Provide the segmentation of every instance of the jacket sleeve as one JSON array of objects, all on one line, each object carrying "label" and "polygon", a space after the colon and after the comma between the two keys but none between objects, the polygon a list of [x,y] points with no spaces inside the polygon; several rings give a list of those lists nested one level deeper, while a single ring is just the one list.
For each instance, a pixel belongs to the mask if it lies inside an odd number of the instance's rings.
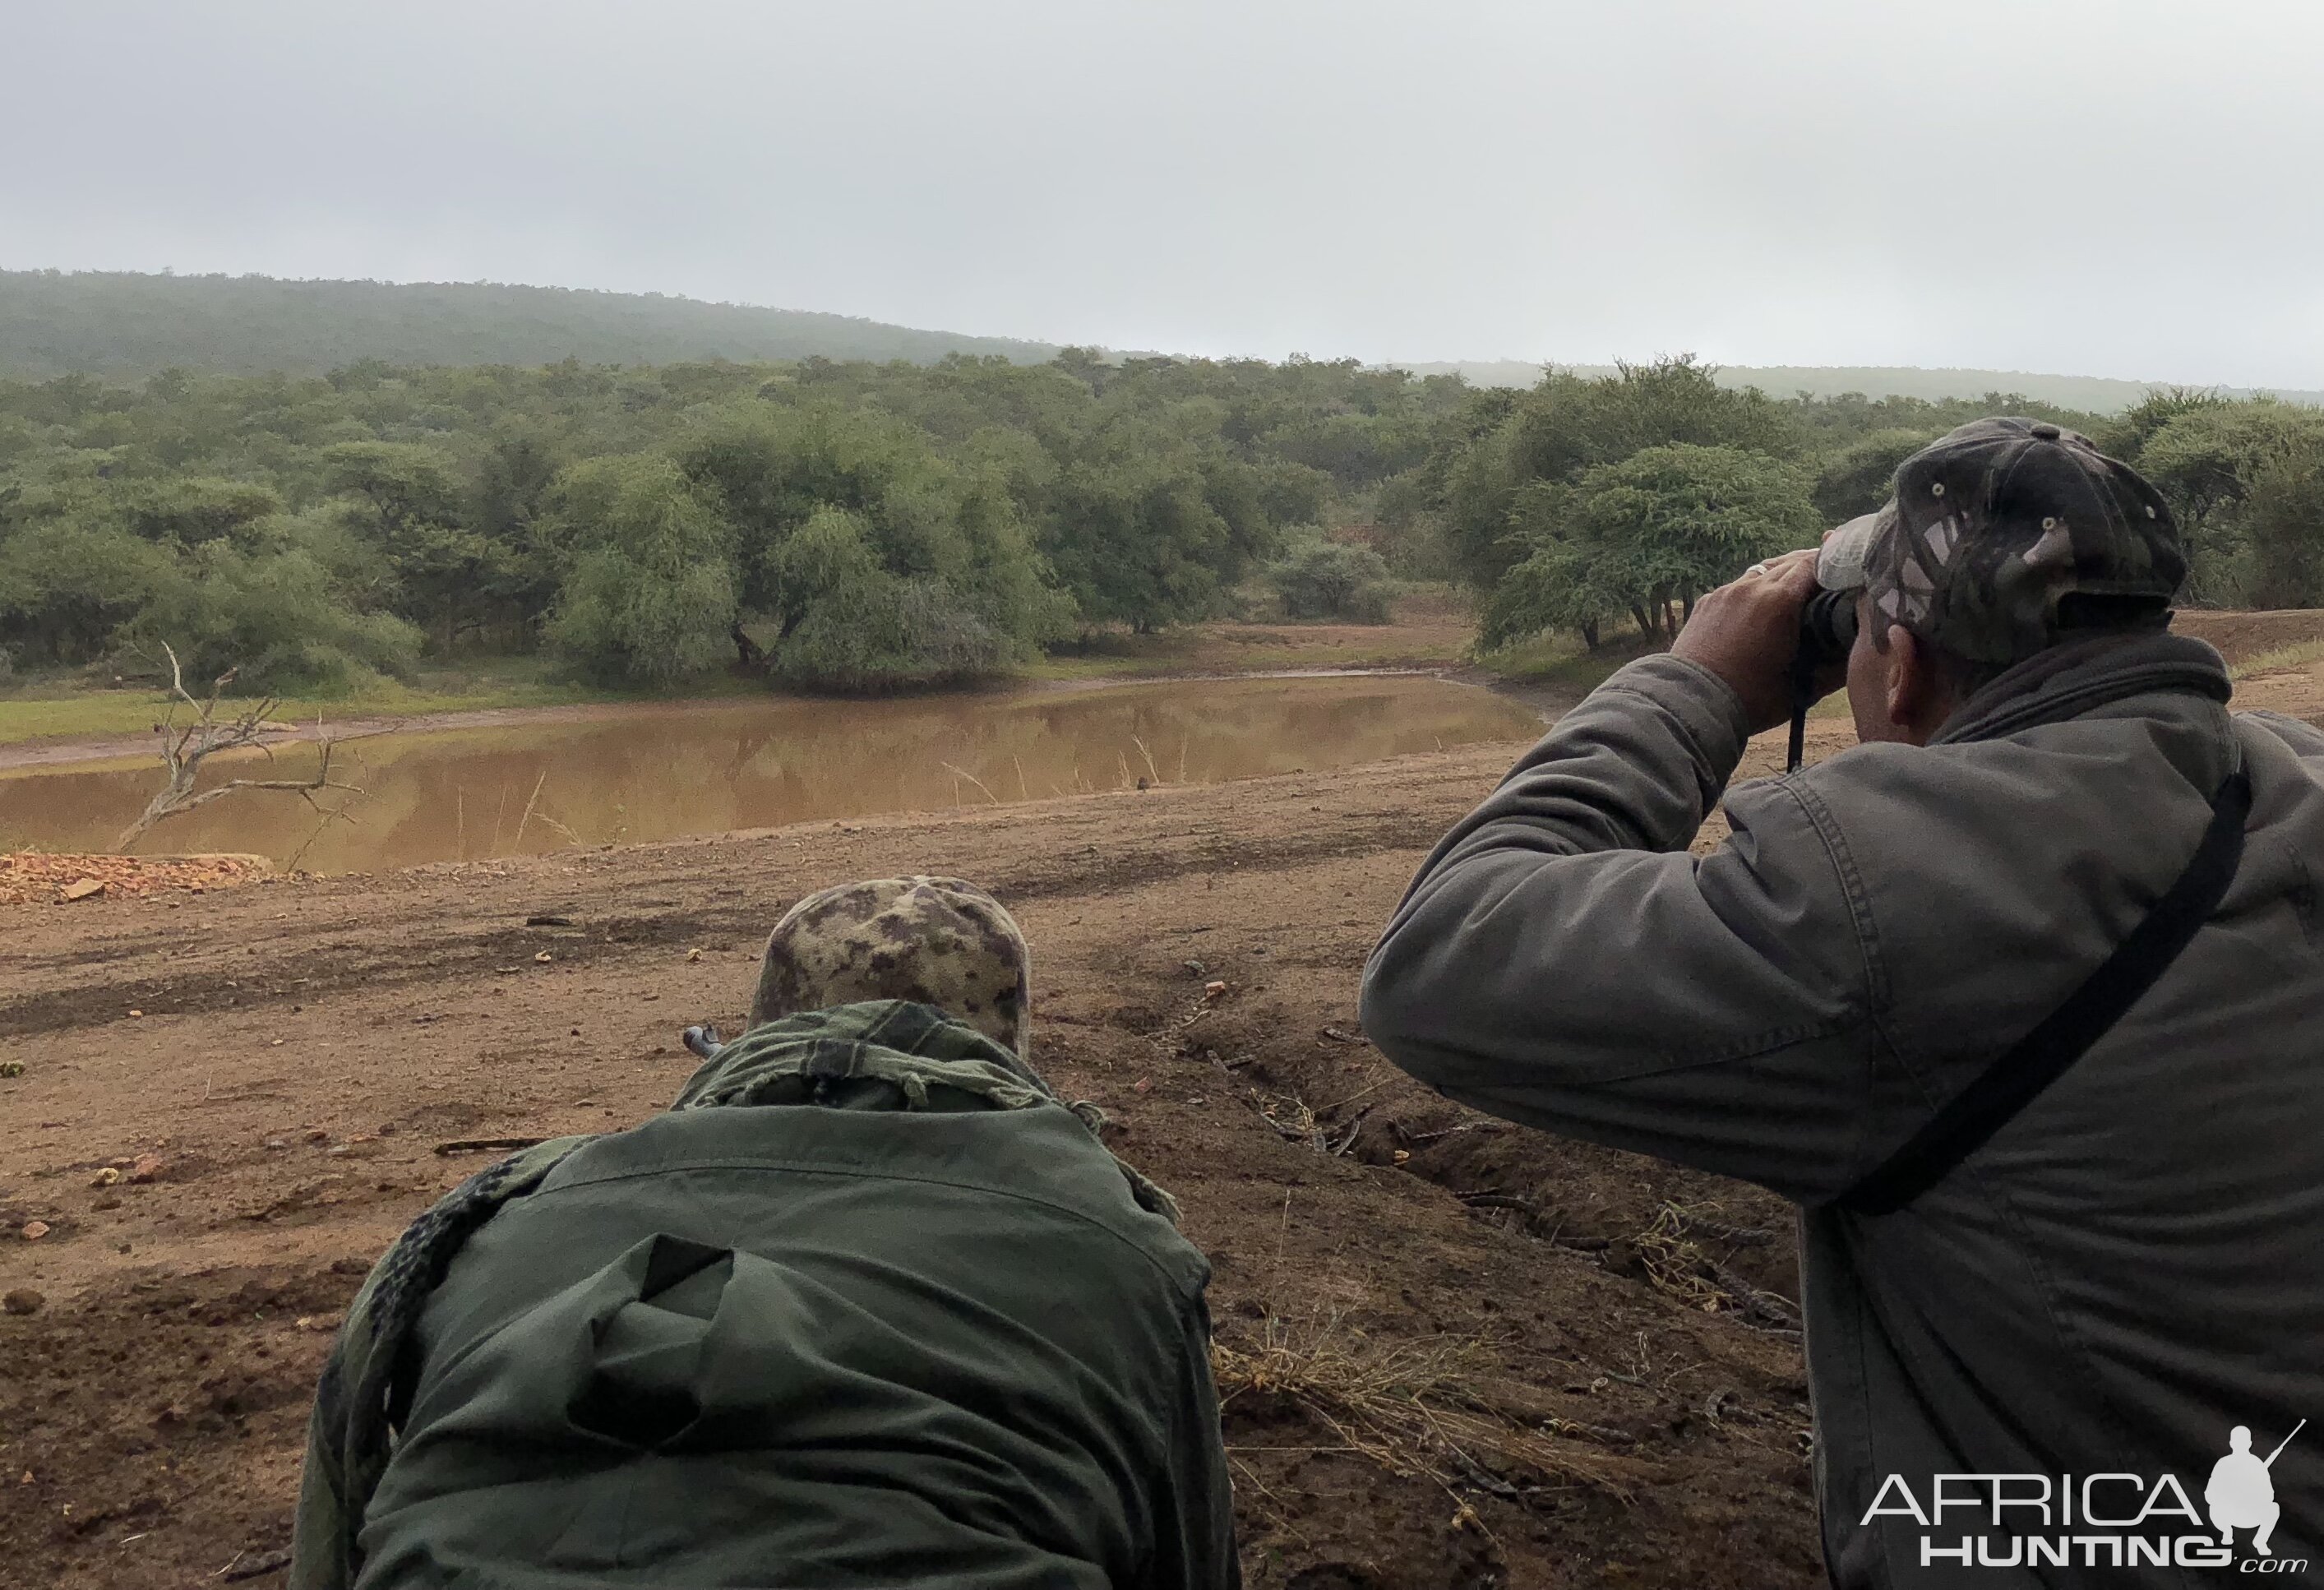
[{"label": "jacket sleeve", "polygon": [[1206,1307],[1199,1296],[1192,1301],[1185,1322],[1185,1348],[1175,1400],[1167,1423],[1167,1470],[1155,1506],[1155,1556],[1139,1590],[1240,1590],[1241,1580],[1232,1512],[1232,1489],[1223,1447],[1217,1395],[1210,1361],[1210,1324]]},{"label": "jacket sleeve", "polygon": [[1363,1027],[1397,1065],[1458,1101],[1508,1118],[1758,1182],[1801,1202],[1817,1202],[1846,1188],[1863,1169],[1876,961],[1850,881],[1844,841],[1805,780],[1768,780],[1741,786],[1726,801],[1732,837],[1700,860],[1686,850],[1740,758],[1747,735],[1739,703],[1728,685],[1697,665],[1665,655],[1628,664],[1559,723],[1426,860],[1369,962],[1363,987]]}]

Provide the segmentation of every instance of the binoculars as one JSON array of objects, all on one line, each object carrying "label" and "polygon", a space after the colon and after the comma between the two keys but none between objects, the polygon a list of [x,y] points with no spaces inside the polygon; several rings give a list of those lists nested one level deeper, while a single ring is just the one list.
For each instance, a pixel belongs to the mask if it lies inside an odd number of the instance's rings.
[{"label": "binoculars", "polygon": [[1850,649],[1856,644],[1856,593],[1852,591],[1818,591],[1800,611],[1800,648],[1794,665],[1812,679],[1829,664],[1846,661]]},{"label": "binoculars", "polygon": [[1852,649],[1858,626],[1855,590],[1819,590],[1803,608],[1791,676],[1792,707],[1787,772],[1797,771],[1803,763],[1805,716],[1816,699],[1816,678],[1832,665],[1844,661]]}]

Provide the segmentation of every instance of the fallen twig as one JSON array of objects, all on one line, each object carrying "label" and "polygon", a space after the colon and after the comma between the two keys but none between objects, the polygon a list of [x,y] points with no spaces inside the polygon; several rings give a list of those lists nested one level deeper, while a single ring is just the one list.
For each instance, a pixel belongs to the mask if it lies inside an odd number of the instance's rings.
[{"label": "fallen twig", "polygon": [[1507,1123],[1487,1121],[1475,1121],[1428,1132],[1414,1132],[1398,1123],[1391,1123],[1391,1127],[1400,1141],[1409,1146],[1420,1146],[1456,1135],[1471,1132],[1496,1133],[1508,1130]]},{"label": "fallen twig", "polygon": [[1365,1120],[1377,1106],[1367,1105],[1356,1114],[1337,1143],[1328,1147],[1328,1152],[1333,1157],[1344,1157],[1354,1143]]},{"label": "fallen twig", "polygon": [[242,1553],[213,1576],[230,1583],[256,1577],[287,1567],[291,1560],[292,1553],[288,1548],[263,1553],[245,1563],[243,1558],[247,1553]]},{"label": "fallen twig", "polygon": [[550,1140],[540,1137],[493,1137],[447,1141],[435,1144],[432,1151],[439,1157],[471,1151],[515,1151],[529,1148]]}]

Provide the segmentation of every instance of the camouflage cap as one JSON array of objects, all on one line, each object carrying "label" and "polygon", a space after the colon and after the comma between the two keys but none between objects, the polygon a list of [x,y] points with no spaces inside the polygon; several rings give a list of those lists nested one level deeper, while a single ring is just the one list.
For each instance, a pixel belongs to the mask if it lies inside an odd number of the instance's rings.
[{"label": "camouflage cap", "polygon": [[785,914],[769,937],[750,1016],[752,1027],[792,1013],[872,1000],[900,999],[935,1006],[1024,1057],[1028,1052],[1029,1017],[1029,953],[1025,938],[1008,911],[988,893],[960,879],[913,876],[838,884],[804,897]]},{"label": "camouflage cap", "polygon": [[2009,662],[2034,654],[2093,622],[2161,621],[2186,573],[2186,558],[2169,507],[2155,488],[2125,464],[2103,456],[2087,438],[2046,421],[2011,417],[1973,421],[1906,458],[1895,470],[1894,498],[1877,513],[1850,521],[1828,537],[1817,566],[1825,589],[1864,589],[1885,619],[1972,661]]}]

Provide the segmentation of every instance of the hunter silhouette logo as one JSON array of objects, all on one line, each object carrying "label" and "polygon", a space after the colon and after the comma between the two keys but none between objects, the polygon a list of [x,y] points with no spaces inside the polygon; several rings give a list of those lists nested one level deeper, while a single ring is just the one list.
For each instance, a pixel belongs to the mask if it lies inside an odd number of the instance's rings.
[{"label": "hunter silhouette logo", "polygon": [[2231,1546],[2236,1529],[2252,1529],[2251,1548],[2262,1557],[2273,1555],[2268,1541],[2282,1512],[2274,1496],[2271,1465],[2307,1422],[2304,1419],[2264,1460],[2252,1455],[2249,1427],[2236,1426],[2230,1433],[2230,1452],[2217,1461],[2203,1493],[2212,1525],[2218,1530],[2222,1546]]},{"label": "hunter silhouette logo", "polygon": [[[2309,1422],[2303,1418],[2264,1458],[2253,1451],[2251,1428],[2238,1425],[2228,1433],[2228,1451],[2214,1464],[2202,1492],[2202,1511],[2177,1474],[2107,1472],[2052,1475],[2034,1474],[1940,1474],[1928,1477],[1923,1493],[1900,1474],[1888,1474],[1858,1523],[1868,1528],[1883,1518],[1908,1519],[1921,1527],[1918,1566],[1994,1568],[2220,1568],[2242,1574],[2305,1576],[2308,1559],[2276,1556],[2271,1542],[2281,1515],[2272,1466]],[[2238,1558],[2235,1547],[2236,1530],[2248,1531],[2248,1556]]]}]

